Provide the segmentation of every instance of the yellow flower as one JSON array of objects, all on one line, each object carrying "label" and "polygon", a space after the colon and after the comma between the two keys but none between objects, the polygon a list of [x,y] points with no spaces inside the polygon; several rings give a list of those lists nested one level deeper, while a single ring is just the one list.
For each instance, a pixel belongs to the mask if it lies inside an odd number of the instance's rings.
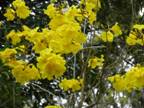
[{"label": "yellow flower", "polygon": [[97,67],[99,67],[101,69],[103,65],[104,59],[103,57],[105,56],[101,55],[101,58],[96,57],[89,59],[88,63],[88,67],[91,67],[93,69]]},{"label": "yellow flower", "polygon": [[72,92],[75,92],[80,90],[82,86],[82,83],[80,82],[83,82],[76,79],[71,79],[69,80],[65,79],[63,80],[62,80],[60,84],[59,83],[60,88],[64,90],[65,91],[72,90]]},{"label": "yellow flower", "polygon": [[129,45],[134,45],[138,44],[144,46],[143,39],[144,41],[144,35],[142,30],[144,29],[144,25],[139,24],[135,24],[133,27],[133,31],[132,29],[129,35],[126,40],[126,43]]},{"label": "yellow flower", "polygon": [[137,43],[137,39],[136,35],[135,35],[132,33],[130,33],[126,40],[126,43],[129,45],[135,45]]},{"label": "yellow flower", "polygon": [[132,27],[135,29],[138,29],[140,32],[143,28],[144,30],[144,25],[142,24],[136,24]]},{"label": "yellow flower", "polygon": [[81,3],[79,3],[85,5],[86,9],[85,7],[85,11],[86,11],[84,16],[89,19],[89,23],[92,24],[93,24],[94,21],[96,21],[96,18],[98,10],[101,8],[101,4],[100,0],[81,0]]},{"label": "yellow flower", "polygon": [[25,4],[24,0],[16,0],[12,2],[12,6],[13,5],[15,9],[21,6],[25,6]]},{"label": "yellow flower", "polygon": [[95,4],[94,3],[90,3],[86,2],[86,11],[89,12],[93,12],[91,11],[95,8]]},{"label": "yellow flower", "polygon": [[118,36],[122,34],[122,32],[120,27],[117,22],[115,25],[113,25],[111,29],[115,36]]},{"label": "yellow flower", "polygon": [[14,66],[13,70],[12,68],[12,73],[13,75],[16,79],[16,81],[22,84],[23,84],[31,80],[38,80],[40,78],[38,70],[33,64],[28,64],[28,66],[25,62],[25,64],[21,64]]},{"label": "yellow flower", "polygon": [[63,24],[62,26],[58,27],[56,32],[58,33],[61,39],[55,39],[56,42],[57,40],[59,44],[59,48],[61,48],[61,53],[66,53],[64,54],[72,53],[74,54],[78,52],[82,47],[82,42],[83,44],[86,40],[86,36],[81,32],[80,27],[80,26],[74,23],[70,24]]},{"label": "yellow flower", "polygon": [[38,28],[39,27],[37,27],[33,29],[30,28],[25,25],[23,27],[24,31],[22,31],[22,33],[26,40],[27,40],[34,43],[36,40],[40,40],[38,38],[42,39],[44,38],[40,36],[42,36],[42,34],[37,32]]},{"label": "yellow flower", "polygon": [[79,22],[78,24],[74,19],[69,19],[69,17],[65,15],[57,14],[56,16],[52,18],[49,24],[50,28],[53,30],[55,30],[59,27],[65,24],[70,24],[76,27],[77,26],[81,27],[79,26]]},{"label": "yellow flower", "polygon": [[110,31],[106,32],[102,32],[101,37],[101,39],[105,42],[113,42],[114,36]]},{"label": "yellow flower", "polygon": [[16,56],[17,51],[14,49],[6,48],[5,50],[0,52],[0,60],[1,58],[3,62],[7,62],[12,59],[14,59],[15,54]]},{"label": "yellow flower", "polygon": [[8,40],[10,39],[13,45],[15,45],[21,41],[19,33],[15,32],[15,30],[11,30],[9,34],[6,35],[8,36],[6,36]]},{"label": "yellow flower", "polygon": [[30,14],[31,12],[27,6],[25,4],[24,0],[14,0],[16,1],[12,1],[14,2],[12,3],[14,8],[15,8],[17,16],[22,19],[23,19],[27,18]]},{"label": "yellow flower", "polygon": [[83,17],[84,16],[80,13],[82,13],[80,9],[75,6],[70,6],[72,7],[69,7],[68,11],[64,14],[71,19],[75,19],[75,17],[78,21],[82,21]]},{"label": "yellow flower", "polygon": [[113,87],[116,91],[126,91],[131,92],[133,90],[139,90],[143,88],[144,86],[144,67],[143,67],[139,65],[133,67],[123,75],[121,77],[119,74],[113,75],[115,76],[108,77],[108,80],[112,83]]},{"label": "yellow flower", "polygon": [[64,59],[59,55],[57,55],[51,52],[50,49],[44,49],[46,50],[42,50],[40,53],[40,57],[37,58],[38,63],[37,64],[38,68],[40,69],[40,73],[41,73],[43,78],[48,78],[46,79],[51,80],[55,77],[56,78],[62,76],[66,69],[65,64],[66,63]]},{"label": "yellow flower", "polygon": [[76,54],[82,47],[82,45],[76,42],[70,42],[72,43],[65,42],[63,45],[64,51],[62,51],[66,54],[73,52],[71,53]]},{"label": "yellow flower", "polygon": [[89,11],[89,16],[88,17],[90,25],[91,23],[92,25],[95,20],[96,22],[96,13],[91,11],[90,13]]},{"label": "yellow flower", "polygon": [[97,9],[101,8],[101,4],[100,0],[86,0],[88,4],[89,3],[95,4],[95,5]]},{"label": "yellow flower", "polygon": [[15,17],[15,11],[11,8],[7,8],[6,13],[4,15],[7,19],[7,21],[13,21]]},{"label": "yellow flower", "polygon": [[58,13],[58,12],[54,6],[54,4],[49,4],[51,5],[48,5],[47,9],[44,9],[44,14],[48,15],[51,19],[52,18],[55,17]]},{"label": "yellow flower", "polygon": [[101,4],[100,0],[81,0],[81,4],[86,4],[84,3],[88,4],[92,4],[95,5],[95,9],[97,9],[97,10],[101,8]]},{"label": "yellow flower", "polygon": [[49,105],[51,106],[47,106],[44,108],[62,108],[59,106]]},{"label": "yellow flower", "polygon": [[119,75],[114,75],[116,76],[110,77],[107,79],[112,82],[113,86],[114,87],[116,91],[121,91],[126,90],[126,84],[124,78]]},{"label": "yellow flower", "polygon": [[39,37],[37,34],[37,38],[34,39],[36,40],[33,40],[34,45],[32,49],[37,53],[38,53],[43,50],[47,48],[48,47],[48,43],[46,42],[45,38],[44,38],[40,35]]},{"label": "yellow flower", "polygon": [[49,44],[49,48],[53,49],[53,52],[58,53],[62,53],[64,49],[63,50],[63,46],[61,40],[51,40]]},{"label": "yellow flower", "polygon": [[6,61],[6,65],[12,68],[15,68],[13,67],[20,65],[25,64],[27,63],[22,60],[11,59],[11,61],[10,59],[7,63]]},{"label": "yellow flower", "polygon": [[27,18],[30,14],[31,12],[28,7],[24,6],[20,6],[22,7],[18,7],[16,10],[16,13],[19,18],[23,19]]}]

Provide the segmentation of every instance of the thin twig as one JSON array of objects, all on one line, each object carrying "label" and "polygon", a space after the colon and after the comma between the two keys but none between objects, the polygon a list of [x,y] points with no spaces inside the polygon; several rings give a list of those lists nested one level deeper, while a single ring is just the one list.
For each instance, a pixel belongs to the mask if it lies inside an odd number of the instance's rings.
[{"label": "thin twig", "polygon": [[30,83],[33,85],[37,87],[43,91],[48,93],[54,96],[57,96],[55,94],[44,88],[43,88],[40,86],[34,83]]}]

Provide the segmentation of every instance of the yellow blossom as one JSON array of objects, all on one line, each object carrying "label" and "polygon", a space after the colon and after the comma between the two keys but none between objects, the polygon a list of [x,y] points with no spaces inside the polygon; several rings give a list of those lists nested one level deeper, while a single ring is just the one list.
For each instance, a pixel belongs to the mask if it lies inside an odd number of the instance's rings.
[{"label": "yellow blossom", "polygon": [[134,30],[135,29],[138,29],[140,32],[143,28],[144,30],[144,25],[142,24],[137,24],[133,25]]},{"label": "yellow blossom", "polygon": [[25,4],[24,0],[15,0],[12,2],[12,6],[13,5],[15,9],[21,6],[25,6]]},{"label": "yellow blossom", "polygon": [[64,48],[63,50],[63,46],[61,40],[57,41],[59,40],[51,40],[49,44],[49,48],[53,49],[54,52],[57,53],[63,52]]},{"label": "yellow blossom", "polygon": [[101,8],[101,4],[100,0],[86,0],[87,3],[91,3],[95,4],[95,5],[97,9]]},{"label": "yellow blossom", "polygon": [[15,45],[21,41],[20,36],[17,32],[14,31],[16,30],[11,30],[9,34],[7,34],[7,39],[9,40],[10,39],[13,45]]},{"label": "yellow blossom", "polygon": [[38,80],[40,78],[38,70],[33,64],[28,64],[28,66],[25,62],[25,64],[21,64],[14,66],[13,70],[12,68],[12,73],[13,75],[16,79],[16,81],[22,84],[23,84],[31,80]]},{"label": "yellow blossom", "polygon": [[44,9],[44,13],[50,17],[51,18],[55,17],[56,15],[57,13],[58,15],[58,12],[54,6],[54,4],[49,4],[51,5],[48,5],[47,9]]},{"label": "yellow blossom", "polygon": [[81,83],[82,82],[76,79],[71,79],[67,80],[69,79],[65,79],[63,80],[62,80],[60,84],[59,83],[60,88],[64,90],[65,91],[72,90],[72,92],[75,92],[80,90],[82,85]]},{"label": "yellow blossom", "polygon": [[118,36],[122,34],[122,32],[120,27],[117,22],[115,25],[113,25],[111,29],[115,36]]},{"label": "yellow blossom", "polygon": [[107,79],[113,83],[113,88],[114,86],[115,90],[120,91],[122,91],[126,89],[125,81],[124,81],[123,77],[120,76],[120,75],[117,75],[110,77]]},{"label": "yellow blossom", "polygon": [[79,25],[79,23],[78,23],[73,19],[69,19],[69,17],[65,15],[57,14],[56,16],[52,18],[49,24],[50,28],[54,30],[56,30],[56,29],[64,24],[70,24],[76,27],[80,26]]},{"label": "yellow blossom", "polygon": [[12,3],[14,8],[15,8],[17,16],[22,19],[23,19],[27,18],[30,14],[31,12],[27,6],[25,4],[24,0],[14,0],[16,1],[12,1],[14,2]]},{"label": "yellow blossom", "polygon": [[16,67],[14,66],[23,65],[27,63],[22,60],[11,59],[11,61],[10,59],[7,63],[6,61],[6,65],[12,68]]},{"label": "yellow blossom", "polygon": [[110,31],[106,32],[102,32],[101,37],[101,39],[105,42],[113,42],[114,36]]},{"label": "yellow blossom", "polygon": [[89,16],[88,17],[90,25],[91,23],[92,25],[95,20],[96,22],[96,13],[91,11],[90,13],[89,11]]},{"label": "yellow blossom", "polygon": [[18,7],[16,10],[16,13],[19,18],[23,19],[27,18],[30,14],[31,12],[28,7],[24,6],[20,6],[22,7]]},{"label": "yellow blossom", "polygon": [[38,63],[37,64],[38,68],[40,69],[40,73],[41,73],[43,78],[48,78],[46,79],[51,80],[55,77],[56,78],[62,76],[66,69],[65,66],[65,60],[59,55],[57,55],[51,52],[50,49],[44,49],[46,50],[42,50],[40,53],[40,57],[37,58]]},{"label": "yellow blossom", "polygon": [[97,67],[102,68],[104,60],[103,56],[104,57],[105,56],[101,55],[101,58],[96,57],[89,59],[88,63],[88,67],[91,67],[93,69]]},{"label": "yellow blossom", "polygon": [[81,0],[81,4],[85,5],[86,8],[85,9],[86,12],[84,16],[89,19],[89,23],[92,24],[93,24],[94,21],[96,21],[96,18],[98,10],[101,8],[101,4],[100,0]]},{"label": "yellow blossom", "polygon": [[116,91],[126,91],[131,92],[133,90],[139,90],[143,88],[144,86],[144,67],[140,66],[141,65],[137,65],[133,67],[129,70],[123,75],[121,77],[119,74],[113,75],[115,76],[108,77],[108,80],[112,83],[113,87]]},{"label": "yellow blossom", "polygon": [[11,8],[7,8],[6,13],[4,15],[7,19],[7,21],[13,21],[15,17],[15,11]]},{"label": "yellow blossom", "polygon": [[137,36],[131,33],[130,34],[127,38],[126,41],[128,45],[135,45],[137,42],[136,37]]},{"label": "yellow blossom", "polygon": [[144,44],[143,39],[144,41],[144,32],[143,34],[144,25],[140,24],[135,24],[133,27],[133,28],[130,32],[129,36],[127,37],[126,42],[128,45],[134,45],[138,44],[143,46]]},{"label": "yellow blossom", "polygon": [[68,11],[66,11],[65,15],[70,18],[72,19],[76,19],[75,18],[79,20],[77,21],[82,21],[83,17],[81,13],[82,13],[80,9],[75,6],[70,6],[72,7],[69,7]]},{"label": "yellow blossom", "polygon": [[1,58],[3,62],[7,62],[12,59],[13,59],[17,52],[15,49],[6,48],[5,50],[0,52],[0,60]]}]

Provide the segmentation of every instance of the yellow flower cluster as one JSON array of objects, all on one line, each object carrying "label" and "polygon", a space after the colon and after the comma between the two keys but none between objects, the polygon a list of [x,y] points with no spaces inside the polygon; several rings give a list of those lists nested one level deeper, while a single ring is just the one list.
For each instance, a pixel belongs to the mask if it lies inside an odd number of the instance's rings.
[{"label": "yellow flower cluster", "polygon": [[24,63],[23,65],[23,62],[20,62],[20,63],[14,66],[12,70],[12,73],[13,75],[16,79],[16,81],[22,84],[24,84],[29,81],[34,80],[38,80],[40,77],[38,69],[32,64],[28,64]]},{"label": "yellow flower cluster", "polygon": [[121,28],[119,26],[117,22],[116,24],[111,27],[106,33],[106,31],[102,32],[100,38],[105,42],[113,42],[114,37],[116,37],[122,34]]},{"label": "yellow flower cluster", "polygon": [[[53,49],[54,52],[59,53],[63,53],[67,54],[70,53],[74,53],[74,54],[78,52],[82,47],[82,42],[83,44],[86,40],[86,36],[82,33],[80,25],[75,19],[76,17],[80,15],[78,12],[78,10],[74,6],[69,8],[67,11],[63,12],[63,10],[59,10],[55,8],[53,4],[52,4],[48,6],[46,10],[44,10],[44,13],[50,17],[51,19],[50,23],[49,21],[49,27],[52,29],[49,32],[56,37],[50,40],[49,45],[50,48]],[[52,35],[51,37],[52,38]]]},{"label": "yellow flower cluster", "polygon": [[15,11],[11,8],[7,8],[6,13],[4,15],[7,19],[7,21],[13,21],[15,18]]},{"label": "yellow flower cluster", "polygon": [[100,0],[81,0],[81,4],[85,6],[85,11],[86,11],[84,15],[87,19],[88,18],[90,24],[93,24],[94,21],[96,21],[96,16],[98,11],[101,7],[101,3]]},{"label": "yellow flower cluster", "polygon": [[143,31],[144,29],[144,25],[140,24],[135,24],[133,27],[133,31],[132,29],[129,35],[126,40],[127,44],[130,45],[134,45],[138,44],[143,46],[144,44],[144,35]]},{"label": "yellow flower cluster", "polygon": [[144,86],[144,67],[143,67],[139,65],[138,65],[134,67],[133,67],[127,72],[126,73],[126,74],[121,76],[121,75],[118,74],[114,76],[110,77],[108,77],[108,79],[112,84],[114,89],[118,91],[126,91],[131,92],[133,90],[139,90],[143,88]]},{"label": "yellow flower cluster", "polygon": [[[85,34],[81,31],[81,27],[80,22],[85,18],[87,18],[91,24],[95,21],[96,15],[95,15],[101,6],[100,5],[100,1],[98,0],[88,0],[85,2],[81,1],[81,4],[85,3],[85,12],[82,10],[77,6],[73,6],[65,8],[59,8],[54,6],[56,5],[52,4],[48,5],[46,10],[45,8],[44,10],[44,14],[48,15],[50,19],[50,21],[48,25],[50,27],[46,28],[42,28],[40,32],[38,27],[34,28],[30,28],[25,25],[23,25],[21,30],[12,30],[7,34],[6,38],[12,43],[13,47],[17,47],[16,48],[19,53],[19,47],[22,52],[20,53],[26,53],[20,48],[19,43],[24,39],[32,43],[32,50],[40,56],[36,55],[35,55],[37,59],[37,67],[36,65],[27,63],[30,61],[25,62],[24,60],[17,60],[17,57],[12,57],[15,59],[11,59],[12,55],[14,55],[16,52],[6,56],[6,54],[0,54],[1,58],[5,62],[6,60],[10,58],[10,60],[5,64],[12,68],[12,73],[16,79],[16,81],[21,83],[22,85],[30,80],[35,80],[39,79],[41,74],[41,78],[46,78],[49,80],[60,77],[63,75],[66,70],[65,66],[66,62],[62,56],[64,54],[68,54],[70,53],[75,54],[82,48],[84,43],[86,42],[86,38]],[[8,18],[6,19],[10,21],[14,20],[16,14],[19,18],[20,18],[24,19],[29,16],[30,12],[31,12],[23,0],[16,0],[12,2],[12,4],[14,11],[12,8],[8,8],[6,13],[4,15]],[[82,82],[78,80],[75,79],[69,80],[64,79],[61,83],[60,86],[62,88],[66,91],[71,89],[73,92],[81,89]],[[98,67],[102,67],[103,63],[103,57],[99,58],[94,58],[94,60],[90,60],[89,65],[90,67],[94,68],[98,66]],[[5,56],[5,58],[2,57]],[[3,53],[5,52],[0,52]]]},{"label": "yellow flower cluster", "polygon": [[44,108],[62,108],[60,106],[56,106],[50,105],[52,106],[47,106]]},{"label": "yellow flower cluster", "polygon": [[83,80],[81,78],[80,80],[74,79],[68,79],[70,80],[66,79],[63,79],[59,85],[59,87],[65,91],[71,90],[73,92],[79,91],[81,88],[83,84]]},{"label": "yellow flower cluster", "polygon": [[103,67],[104,57],[105,56],[101,55],[101,58],[96,57],[89,59],[88,63],[88,67],[92,68],[93,69],[97,67],[100,69]]},{"label": "yellow flower cluster", "polygon": [[12,68],[12,73],[13,75],[16,79],[16,81],[22,84],[23,84],[31,80],[37,80],[39,77],[39,73],[37,69],[33,64],[29,64],[25,62],[22,60],[16,60],[15,54],[16,56],[17,52],[15,49],[6,48],[5,50],[0,52],[0,58],[3,62],[6,65]]},{"label": "yellow flower cluster", "polygon": [[51,79],[56,78],[62,76],[66,69],[65,67],[65,63],[66,63],[64,59],[59,55],[57,55],[54,53],[52,53],[50,49],[46,49],[40,52],[40,57],[37,58],[37,62],[38,60],[37,66],[40,70],[40,72],[42,76],[42,78],[47,78],[49,80],[53,80]]},{"label": "yellow flower cluster", "polygon": [[28,17],[31,12],[27,6],[26,5],[24,1],[25,0],[15,0],[14,2],[13,0],[12,6],[14,7],[14,11],[12,8],[7,8],[6,13],[4,15],[7,19],[9,21],[13,21],[15,19],[15,15],[17,15],[19,18],[24,19]]},{"label": "yellow flower cluster", "polygon": [[0,52],[0,59],[5,63],[9,62],[11,59],[14,59],[17,52],[15,49],[6,48],[5,50]]},{"label": "yellow flower cluster", "polygon": [[14,46],[15,45],[21,41],[20,36],[22,35],[18,35],[20,34],[14,31],[16,30],[11,30],[10,33],[5,37],[9,40],[11,40],[11,42]]},{"label": "yellow flower cluster", "polygon": [[[57,78],[63,75],[66,70],[65,66],[66,62],[62,56],[60,55],[64,54],[68,54],[71,53],[76,54],[82,47],[82,43],[86,42],[86,38],[85,34],[81,32],[81,26],[77,20],[78,20],[82,19],[82,15],[79,9],[75,6],[69,7],[65,12],[64,9],[59,9],[55,7],[54,8],[54,4],[50,4],[44,11],[45,14],[49,16],[51,20],[50,19],[49,25],[48,23],[50,29],[46,28],[44,28],[40,31],[38,31],[38,27],[32,29],[23,24],[23,26],[21,30],[12,30],[7,34],[6,38],[11,42],[13,46],[17,46],[22,40],[23,39],[27,40],[31,43],[33,44],[32,51],[33,49],[35,54],[36,53],[40,54],[37,58],[37,68],[32,64],[25,63],[25,62],[21,60],[16,60],[16,58],[7,63],[8,66],[12,67],[12,72],[15,77],[16,77],[16,81],[22,83],[22,84],[29,81],[30,80],[38,79],[40,74],[36,74],[39,72],[41,74],[41,78],[46,78],[49,80],[53,80],[51,79]],[[25,9],[25,12],[28,13],[30,12],[28,8],[27,6],[26,8],[24,1],[22,0],[15,0],[12,4],[16,11],[16,14],[21,18],[25,18],[18,12],[23,11],[20,9]],[[18,71],[17,72],[17,68],[22,68]],[[29,14],[25,14],[26,17]],[[14,18],[9,18],[12,19]]]},{"label": "yellow flower cluster", "polygon": [[[77,23],[73,23],[69,24],[64,24],[58,27],[55,27],[58,29],[54,30],[49,30],[45,28],[41,31],[43,32],[37,32],[38,28],[31,29],[26,26],[23,26],[23,31],[19,31],[15,32],[14,30],[10,31],[11,32],[7,35],[7,39],[10,39],[12,44],[15,45],[20,42],[22,37],[23,37],[27,40],[33,43],[34,44],[33,49],[34,50],[38,53],[46,48],[50,48],[56,53],[66,54],[71,53],[75,54],[76,53],[82,48],[82,42],[83,44],[86,40],[86,36],[82,33],[80,29],[81,29],[79,24]],[[56,22],[52,20],[53,21],[49,23],[53,26],[58,26]],[[59,24],[59,22],[61,23],[63,21],[57,21]],[[67,22],[69,22],[68,18],[67,20],[66,18]],[[60,18],[56,19],[54,20],[60,20],[58,19]],[[62,15],[59,17],[63,17]]]},{"label": "yellow flower cluster", "polygon": [[54,16],[59,13],[57,10],[54,6],[54,4],[51,4],[47,6],[47,9],[44,9],[44,14],[48,15],[50,18],[56,17]]}]

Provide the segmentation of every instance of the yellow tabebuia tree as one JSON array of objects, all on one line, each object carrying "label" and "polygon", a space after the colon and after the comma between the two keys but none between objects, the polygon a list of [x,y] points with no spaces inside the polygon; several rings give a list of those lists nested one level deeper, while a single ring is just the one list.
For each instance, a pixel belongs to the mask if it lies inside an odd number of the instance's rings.
[{"label": "yellow tabebuia tree", "polygon": [[[77,108],[110,107],[114,106],[114,103],[122,103],[121,106],[116,107],[122,107],[124,99],[128,103],[129,96],[133,93],[142,91],[144,86],[143,48],[144,44],[143,40],[144,38],[144,24],[137,24],[133,22],[127,31],[124,26],[119,21],[110,21],[105,24],[100,22],[103,16],[101,16],[102,9],[106,6],[103,0],[78,0],[74,1],[68,0],[59,0],[41,1],[37,2],[36,0],[14,0],[7,5],[3,14],[4,20],[1,21],[0,26],[0,82],[8,80],[8,85],[12,86],[11,92],[8,93],[13,95],[8,101],[12,102],[7,108],[11,107],[16,108],[20,106],[26,108]],[[16,105],[19,96],[25,97],[27,99],[20,102],[21,105]],[[4,85],[0,91],[7,90],[10,88]],[[17,92],[20,88],[22,92],[18,96]],[[5,100],[5,95],[3,99]]]}]

